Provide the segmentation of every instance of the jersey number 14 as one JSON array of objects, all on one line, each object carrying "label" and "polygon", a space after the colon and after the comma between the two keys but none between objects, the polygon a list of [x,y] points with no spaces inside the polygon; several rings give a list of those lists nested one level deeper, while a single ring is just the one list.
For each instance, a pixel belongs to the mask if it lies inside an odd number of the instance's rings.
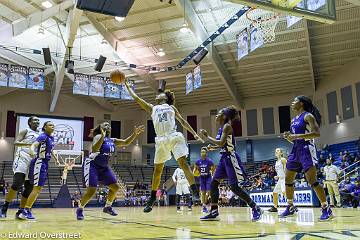
[{"label": "jersey number 14", "polygon": [[163,114],[158,114],[158,120],[159,122],[163,122],[168,121],[167,117],[167,113],[161,113]]}]

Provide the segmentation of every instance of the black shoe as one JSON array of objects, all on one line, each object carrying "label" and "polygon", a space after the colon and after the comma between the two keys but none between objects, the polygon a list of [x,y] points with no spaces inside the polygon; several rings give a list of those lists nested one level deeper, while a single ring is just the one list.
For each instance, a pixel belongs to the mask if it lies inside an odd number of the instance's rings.
[{"label": "black shoe", "polygon": [[23,209],[19,209],[16,213],[15,215],[15,219],[22,220],[24,220],[20,217],[20,213],[21,214]]},{"label": "black shoe", "polygon": [[278,212],[278,209],[273,206],[267,211],[272,212]]},{"label": "black shoe", "polygon": [[4,204],[1,209],[0,216],[0,218],[6,218],[7,216],[7,214],[8,206],[7,206]]},{"label": "black shoe", "polygon": [[151,212],[154,204],[156,200],[157,199],[152,199],[150,198],[147,202],[145,207],[143,211],[146,213],[147,213]]}]

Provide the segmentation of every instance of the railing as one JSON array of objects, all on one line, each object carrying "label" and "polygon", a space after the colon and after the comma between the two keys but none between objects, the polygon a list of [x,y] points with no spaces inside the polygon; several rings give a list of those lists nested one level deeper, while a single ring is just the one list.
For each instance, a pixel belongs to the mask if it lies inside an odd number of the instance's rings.
[{"label": "railing", "polygon": [[356,167],[356,168],[350,171],[349,172],[344,174],[344,181],[346,177],[347,176],[355,172],[356,170],[357,172],[360,168],[360,167]]},{"label": "railing", "polygon": [[[346,176],[350,174],[349,173],[355,172],[354,171],[354,169],[347,173],[346,174],[346,170],[353,167],[357,165],[359,162],[360,164],[360,160],[357,161],[341,170],[341,171],[343,175],[344,181],[346,177]],[[355,169],[358,169],[359,167],[356,168],[356,166]]]},{"label": "railing", "polygon": [[50,202],[51,206],[53,203],[53,201],[51,193],[50,179],[49,178],[48,174],[47,172],[47,177],[48,187]]}]

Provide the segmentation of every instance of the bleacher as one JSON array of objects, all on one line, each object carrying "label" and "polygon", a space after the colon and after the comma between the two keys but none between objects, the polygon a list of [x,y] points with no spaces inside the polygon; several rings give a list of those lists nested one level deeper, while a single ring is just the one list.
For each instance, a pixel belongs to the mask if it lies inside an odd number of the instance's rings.
[{"label": "bleacher", "polygon": [[352,141],[335,144],[329,145],[329,151],[333,156],[336,160],[338,157],[340,152],[348,151],[350,154],[351,155],[357,154],[359,151],[359,140],[354,140],[356,141]]}]

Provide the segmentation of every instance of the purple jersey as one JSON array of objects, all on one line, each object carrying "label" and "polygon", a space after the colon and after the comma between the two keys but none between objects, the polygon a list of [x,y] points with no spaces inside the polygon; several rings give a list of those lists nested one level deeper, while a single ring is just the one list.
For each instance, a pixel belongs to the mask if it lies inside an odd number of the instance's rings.
[{"label": "purple jersey", "polygon": [[[304,112],[299,115],[293,118],[291,122],[291,133],[294,134],[305,134],[310,132],[310,128],[309,124],[305,121],[305,116],[310,113],[306,112]],[[303,139],[297,139],[293,141],[293,142],[297,144],[309,144],[310,142]]]},{"label": "purple jersey", "polygon": [[[228,153],[235,152],[236,150],[236,145],[235,138],[233,134],[229,135],[228,134],[225,145],[221,148],[220,152],[223,153]],[[219,128],[216,138],[218,140],[222,139],[221,138],[222,132],[223,132],[223,128]]]},{"label": "purple jersey", "polygon": [[214,164],[212,160],[208,158],[207,158],[204,160],[200,159],[196,161],[195,165],[199,168],[200,174],[200,176],[210,176],[211,174],[211,168]]},{"label": "purple jersey", "polygon": [[97,165],[101,166],[105,166],[104,167],[108,165],[108,162],[111,156],[115,151],[115,145],[113,139],[107,137],[106,136],[97,156],[95,157],[94,161]]},{"label": "purple jersey", "polygon": [[54,137],[49,135],[45,133],[41,133],[36,140],[38,143],[39,141],[39,145],[37,149],[37,158],[40,158],[45,160],[48,161],[51,159],[51,154],[55,144],[54,139]]}]

